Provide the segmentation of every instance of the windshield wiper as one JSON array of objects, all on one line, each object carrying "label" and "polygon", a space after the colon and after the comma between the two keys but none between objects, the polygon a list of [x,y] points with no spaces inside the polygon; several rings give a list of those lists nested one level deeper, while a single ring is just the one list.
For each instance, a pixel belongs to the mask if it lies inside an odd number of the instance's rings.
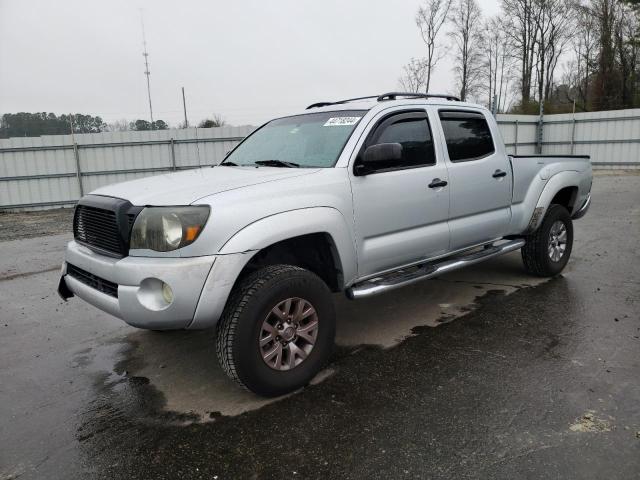
[{"label": "windshield wiper", "polygon": [[233,162],[229,162],[223,161],[217,166],[238,166],[237,164]]},{"label": "windshield wiper", "polygon": [[300,166],[299,164],[292,162],[284,161],[275,159],[273,160],[261,160],[253,162],[258,165],[265,166],[277,167],[292,168],[299,168]]}]

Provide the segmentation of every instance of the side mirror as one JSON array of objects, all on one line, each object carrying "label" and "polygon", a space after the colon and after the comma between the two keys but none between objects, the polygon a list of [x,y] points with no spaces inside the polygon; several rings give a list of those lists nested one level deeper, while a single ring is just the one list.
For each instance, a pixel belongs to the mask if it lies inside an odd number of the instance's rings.
[{"label": "side mirror", "polygon": [[359,160],[356,166],[355,171],[356,175],[366,175],[380,168],[385,164],[402,161],[403,152],[403,148],[401,144],[397,143],[384,143],[382,144],[372,145],[366,149],[363,155]]}]

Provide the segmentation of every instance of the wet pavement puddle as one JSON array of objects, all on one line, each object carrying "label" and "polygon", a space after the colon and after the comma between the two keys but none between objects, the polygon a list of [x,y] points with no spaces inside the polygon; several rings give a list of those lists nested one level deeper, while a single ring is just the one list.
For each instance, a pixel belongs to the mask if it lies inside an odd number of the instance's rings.
[{"label": "wet pavement puddle", "polygon": [[[273,399],[262,398],[240,388],[226,377],[217,364],[212,331],[186,332],[156,332],[135,330],[118,340],[78,352],[73,359],[77,365],[95,376],[100,398],[111,397],[111,402],[119,403],[134,416],[176,424],[206,423],[214,421],[221,416],[234,416],[278,402],[297,393]],[[339,295],[335,296],[337,320],[336,352],[333,359],[356,353],[363,347],[391,349],[413,334],[416,327],[437,327],[461,318],[476,308],[478,299],[492,293],[508,294],[544,281],[523,275],[519,255],[512,254],[489,262],[481,267],[471,268],[380,296],[354,302]],[[317,375],[312,384],[321,383],[336,372],[333,361]]]}]

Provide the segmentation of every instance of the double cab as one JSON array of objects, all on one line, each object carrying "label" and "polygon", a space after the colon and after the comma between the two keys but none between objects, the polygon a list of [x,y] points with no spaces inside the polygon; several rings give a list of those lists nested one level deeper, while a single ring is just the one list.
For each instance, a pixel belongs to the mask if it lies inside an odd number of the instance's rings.
[{"label": "double cab", "polygon": [[218,360],[229,377],[262,396],[280,395],[305,386],[326,362],[334,343],[335,319],[332,293],[343,292],[352,300],[379,294],[520,249],[525,270],[538,277],[559,275],[569,260],[573,243],[573,222],[589,209],[592,172],[588,156],[520,156],[507,154],[495,120],[487,109],[444,95],[390,93],[379,96],[315,104],[300,113],[267,122],[238,144],[219,165],[141,179],[104,187],[82,197],[76,206],[73,225],[74,239],[67,246],[58,292],[66,299],[74,295],[138,328],[156,330],[214,328]]}]

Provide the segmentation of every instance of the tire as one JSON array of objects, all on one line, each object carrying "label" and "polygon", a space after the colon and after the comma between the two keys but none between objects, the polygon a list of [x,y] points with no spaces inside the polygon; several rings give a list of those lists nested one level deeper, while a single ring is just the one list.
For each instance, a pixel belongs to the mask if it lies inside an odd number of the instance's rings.
[{"label": "tire", "polygon": [[[560,274],[568,262],[572,251],[573,239],[573,225],[569,212],[563,205],[551,204],[538,230],[526,238],[526,243],[521,252],[525,270],[532,275],[543,277],[552,277]],[[564,231],[564,245],[562,241]]]},{"label": "tire", "polygon": [[[335,334],[335,312],[330,290],[322,280],[310,271],[290,265],[274,265],[260,269],[240,281],[233,289],[217,328],[216,350],[219,363],[228,376],[243,387],[260,395],[270,397],[282,395],[303,387],[317,374],[327,361],[333,349]],[[263,358],[273,351],[277,352],[267,359]],[[284,314],[288,310],[291,316]]]}]

